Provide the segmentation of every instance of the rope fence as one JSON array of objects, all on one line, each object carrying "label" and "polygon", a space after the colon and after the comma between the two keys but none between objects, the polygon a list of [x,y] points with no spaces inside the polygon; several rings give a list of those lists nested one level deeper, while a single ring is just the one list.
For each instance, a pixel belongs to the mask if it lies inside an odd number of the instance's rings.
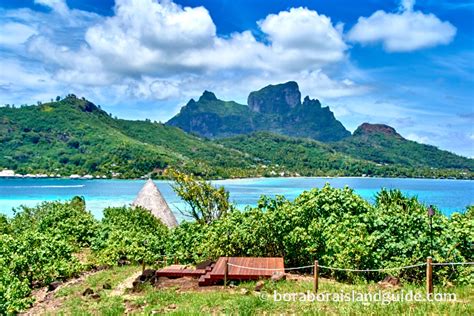
[{"label": "rope fence", "polygon": [[[277,268],[259,268],[244,266],[233,264],[231,263],[227,263],[228,266],[230,266],[238,268],[251,270],[268,271],[280,271],[283,269]],[[315,266],[313,265],[307,265],[309,266],[304,266],[288,268],[284,268],[283,270],[287,271],[303,269],[309,268],[313,268]]]},{"label": "rope fence", "polygon": [[432,263],[433,266],[440,266],[457,265],[474,265],[474,262],[446,262],[444,263]]},{"label": "rope fence", "polygon": [[409,269],[421,267],[426,267],[426,290],[428,295],[433,294],[433,266],[449,266],[470,265],[474,265],[474,262],[443,262],[433,263],[431,257],[428,257],[426,262],[405,266],[387,268],[371,269],[360,269],[342,268],[319,265],[316,259],[314,265],[310,265],[286,268],[259,268],[234,264],[230,263],[226,260],[224,283],[225,287],[227,283],[228,267],[233,267],[243,269],[263,271],[290,271],[310,268],[314,268],[313,272],[314,274],[314,284],[313,286],[315,294],[318,290],[319,278],[319,268],[336,271],[355,272],[382,272]]},{"label": "rope fence", "polygon": [[[286,268],[259,268],[234,264],[230,263],[226,259],[225,266],[224,286],[227,286],[228,268],[233,267],[242,269],[262,271],[292,271],[313,268],[314,278],[314,292],[316,293],[318,289],[319,279],[319,268],[335,271],[354,272],[383,272],[401,270],[422,267],[426,266],[426,290],[428,295],[433,294],[433,266],[455,266],[474,265],[474,262],[437,262],[433,263],[431,257],[428,257],[426,262],[411,265],[395,267],[374,269],[361,269],[343,268],[320,265],[318,264],[318,260],[315,260],[314,265],[309,265]],[[160,255],[164,260],[156,262],[167,263],[168,259],[174,259],[175,263],[177,263],[177,258],[178,254],[167,254],[165,255]],[[144,269],[144,263],[143,265],[143,271]]]},{"label": "rope fence", "polygon": [[355,272],[379,272],[390,271],[407,269],[424,266],[427,264],[425,263],[420,263],[418,264],[417,264],[406,266],[388,268],[370,269],[353,269],[343,268],[331,267],[320,265],[319,264],[319,268],[338,271]]},{"label": "rope fence", "polygon": [[[359,269],[341,268],[319,265],[317,266],[320,268],[337,271],[356,272],[380,272],[407,269],[419,267],[428,265],[426,263],[420,263],[406,266],[387,268],[373,269]],[[226,263],[230,266],[238,268],[251,270],[270,271],[281,271],[282,269],[274,268],[258,268],[238,265],[230,263]],[[474,265],[474,262],[445,262],[443,263],[433,263],[430,265],[437,266],[462,265]],[[314,268],[314,265],[309,265],[305,266],[301,266],[297,267],[285,268],[282,270],[286,271],[299,270],[301,269]]]}]

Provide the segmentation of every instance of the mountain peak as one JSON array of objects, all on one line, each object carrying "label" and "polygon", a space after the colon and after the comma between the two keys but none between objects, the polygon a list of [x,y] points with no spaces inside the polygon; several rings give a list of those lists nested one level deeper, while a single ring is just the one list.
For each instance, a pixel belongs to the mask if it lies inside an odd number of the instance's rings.
[{"label": "mountain peak", "polygon": [[354,132],[354,136],[368,135],[373,134],[383,134],[389,136],[393,136],[399,138],[403,138],[393,127],[383,124],[378,124],[362,123]]},{"label": "mountain peak", "polygon": [[310,99],[309,95],[304,98],[303,105],[304,106],[313,106],[319,108],[323,107],[318,99]]},{"label": "mountain peak", "polygon": [[64,99],[59,102],[61,102],[69,105],[78,109],[83,112],[103,112],[100,108],[93,103],[83,97],[79,99],[76,95],[72,94],[68,94]]},{"label": "mountain peak", "polygon": [[253,111],[261,113],[282,114],[288,113],[292,109],[301,104],[301,94],[297,83],[293,81],[290,81],[285,83],[274,85],[269,85],[259,90],[250,93],[248,99],[248,105]]},{"label": "mountain peak", "polygon": [[202,95],[199,99],[199,101],[214,101],[218,100],[214,93],[210,91],[206,90],[205,90]]},{"label": "mountain peak", "polygon": [[210,138],[231,136],[259,131],[267,131],[297,137],[307,137],[323,141],[336,141],[350,136],[350,132],[336,119],[328,107],[322,107],[320,102],[316,99],[305,98],[304,103],[301,103],[301,95],[297,82],[291,81],[275,85],[269,85],[257,91],[249,93],[248,106],[231,101],[221,101],[211,92],[205,91],[197,102],[191,101],[181,109],[180,113],[169,120],[166,124],[179,127],[186,131]]}]

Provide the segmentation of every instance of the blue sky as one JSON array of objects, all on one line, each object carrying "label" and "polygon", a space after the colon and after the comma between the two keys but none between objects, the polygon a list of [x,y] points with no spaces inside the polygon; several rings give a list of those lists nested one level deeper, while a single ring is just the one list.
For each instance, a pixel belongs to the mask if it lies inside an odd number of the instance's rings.
[{"label": "blue sky", "polygon": [[245,103],[248,93],[269,84],[294,80],[298,82],[303,94],[320,100],[334,111],[338,119],[351,131],[363,122],[384,123],[393,126],[406,138],[429,144],[470,157],[474,157],[474,76],[474,23],[474,2],[465,0],[435,1],[431,0],[369,1],[312,0],[216,0],[212,1],[184,0],[167,1],[149,0],[84,1],[76,0],[0,0],[0,104],[29,104],[72,93],[88,98],[119,117],[137,119],[168,120],[191,98],[197,98],[205,89],[214,91],[218,97]]}]

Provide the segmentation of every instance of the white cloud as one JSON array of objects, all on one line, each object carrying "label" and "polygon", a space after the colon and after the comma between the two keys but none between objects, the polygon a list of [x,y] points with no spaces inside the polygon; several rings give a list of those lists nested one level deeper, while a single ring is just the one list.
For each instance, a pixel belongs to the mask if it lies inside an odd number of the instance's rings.
[{"label": "white cloud", "polygon": [[412,11],[415,4],[415,0],[402,0],[400,4],[400,9],[403,11]]},{"label": "white cloud", "polygon": [[160,2],[149,0],[138,1],[116,0],[115,15],[88,29],[85,38],[90,47],[90,53],[100,58],[106,68],[115,72],[142,74],[165,73],[187,67],[186,60],[190,50],[202,49],[212,45],[215,37],[215,26],[207,10],[203,7],[193,8],[182,8],[169,1]]},{"label": "white cloud", "polygon": [[429,144],[433,142],[426,136],[422,136],[415,133],[411,133],[405,136],[405,138],[406,138],[413,141],[424,144]]},{"label": "white cloud", "polygon": [[347,47],[342,38],[342,34],[334,27],[329,17],[324,15],[320,15],[315,11],[300,7],[281,12],[277,15],[273,14],[269,15],[263,20],[259,21],[258,24],[262,31],[269,36],[268,38],[271,43],[272,54],[275,61],[281,65],[283,63],[285,67],[301,68],[316,64],[321,65],[342,60]]},{"label": "white cloud", "polygon": [[340,33],[332,24],[329,18],[314,11],[303,8],[291,9],[275,15],[270,15],[258,22],[261,31],[268,36],[268,44],[257,41],[250,31],[232,34],[225,38],[216,35],[216,28],[207,10],[203,7],[191,8],[187,7],[183,8],[171,2],[147,0],[140,1],[118,0],[115,9],[115,15],[88,29],[85,37],[92,54],[100,58],[107,69],[111,71],[128,74],[165,75],[172,73],[187,72],[197,73],[212,70],[216,71],[240,69],[275,72],[284,71],[295,71],[322,66],[343,60],[347,47]]},{"label": "white cloud", "polygon": [[0,24],[0,45],[7,45],[5,46],[17,45],[25,43],[32,35],[36,34],[36,30],[32,27],[21,23],[11,22]]},{"label": "white cloud", "polygon": [[38,4],[45,6],[46,6],[57,12],[61,14],[66,14],[69,10],[69,9],[65,1],[66,0],[34,0],[35,3]]},{"label": "white cloud", "polygon": [[250,91],[277,81],[297,80],[306,91],[313,96],[330,98],[360,93],[364,89],[347,78],[334,79],[326,72],[327,67],[347,62],[346,52],[348,48],[343,39],[342,24],[334,25],[330,18],[307,8],[295,8],[268,16],[256,23],[265,38],[265,41],[257,40],[250,30],[223,36],[217,35],[215,25],[208,11],[203,7],[182,7],[168,0],[116,0],[113,16],[102,17],[92,13],[68,8],[64,0],[39,0],[35,2],[52,8],[52,12],[42,13],[28,9],[6,10],[0,13],[0,21],[20,23],[25,26],[24,35],[16,37],[16,43],[23,48],[14,53],[21,57],[17,66],[23,68],[25,72],[33,66],[48,74],[52,89],[76,89],[62,93],[85,91],[88,98],[91,93],[105,97],[113,93],[115,98],[119,94],[125,99],[178,100],[201,93],[205,89],[215,89],[234,98],[236,89],[242,97]]},{"label": "white cloud", "polygon": [[395,13],[390,13],[380,10],[375,12],[369,17],[360,17],[357,23],[349,32],[347,36],[350,41],[357,42],[364,44],[378,43],[382,43],[386,51],[391,52],[407,52],[432,47],[439,45],[448,44],[453,40],[457,30],[452,24],[446,21],[442,21],[433,14],[425,14],[420,11],[413,11],[414,0],[404,0],[401,4],[401,12]]},{"label": "white cloud", "polygon": [[299,75],[298,80],[302,93],[311,97],[317,97],[323,100],[363,94],[369,90],[369,87],[355,84],[352,80],[345,78],[338,80],[332,79],[326,74],[320,70],[309,72],[304,72]]}]

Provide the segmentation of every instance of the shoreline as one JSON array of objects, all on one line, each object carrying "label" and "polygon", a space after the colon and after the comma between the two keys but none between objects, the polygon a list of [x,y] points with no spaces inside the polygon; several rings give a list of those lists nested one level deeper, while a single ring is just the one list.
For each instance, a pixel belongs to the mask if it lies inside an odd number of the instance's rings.
[{"label": "shoreline", "polygon": [[[442,180],[465,181],[474,181],[474,178],[446,178],[440,177],[436,178],[432,177],[396,177],[392,176],[388,177],[378,176],[273,176],[269,177],[261,176],[251,176],[249,177],[219,178],[205,178],[206,181],[227,181],[238,180],[281,179],[357,179],[395,179],[400,180],[404,179],[413,180]],[[122,181],[144,181],[149,178],[118,178],[114,177],[110,178],[104,177],[66,177],[36,176],[0,176],[0,180],[32,179],[37,180],[58,180],[101,181],[107,180]],[[154,181],[172,181],[171,179],[163,178],[150,178]]]},{"label": "shoreline", "polygon": [[[474,181],[470,180],[464,181],[453,179],[441,179],[357,177],[277,177],[255,178],[238,178],[212,181],[212,185],[225,187],[231,194],[231,200],[237,204],[248,205],[256,204],[261,195],[273,196],[278,195],[283,195],[291,200],[302,192],[315,188],[320,188],[327,183],[337,188],[349,187],[366,200],[371,201],[374,195],[383,188],[400,190],[411,196],[416,196],[425,203],[438,206],[448,214],[454,212],[462,212],[466,205],[472,205],[474,201],[471,197],[474,192]],[[91,211],[99,213],[106,207],[116,203],[127,204],[132,202],[144,181],[135,179],[99,179],[103,181],[73,180],[65,178],[5,178],[5,180],[0,179],[0,214],[12,214],[11,210],[21,205],[33,206],[30,201],[62,200],[71,198],[76,195],[84,196],[91,207]],[[171,189],[172,181],[165,179],[156,180],[170,206],[175,203],[179,203]]]}]

